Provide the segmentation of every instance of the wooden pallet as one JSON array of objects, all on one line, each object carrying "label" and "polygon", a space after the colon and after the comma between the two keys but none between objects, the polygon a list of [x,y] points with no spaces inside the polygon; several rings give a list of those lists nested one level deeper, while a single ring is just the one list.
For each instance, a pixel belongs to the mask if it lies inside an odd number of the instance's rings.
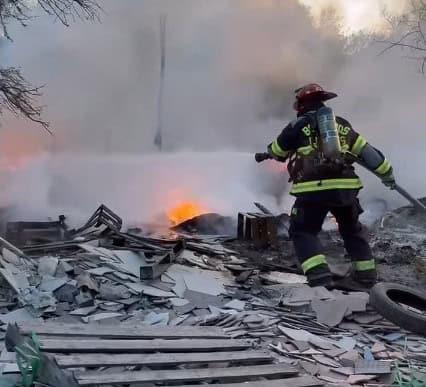
[{"label": "wooden pallet", "polygon": [[39,381],[51,386],[71,387],[92,386],[124,386],[141,383],[160,383],[164,386],[191,383],[204,383],[230,387],[258,387],[267,385],[275,387],[315,387],[323,384],[311,377],[298,377],[298,370],[283,364],[273,364],[274,359],[269,352],[254,349],[254,342],[250,340],[239,340],[228,338],[222,329],[213,327],[182,327],[106,326],[47,323],[37,325],[33,323],[22,323],[18,325],[9,325],[6,336],[6,346],[10,351],[27,340],[29,335],[35,332],[39,341],[43,365]]}]

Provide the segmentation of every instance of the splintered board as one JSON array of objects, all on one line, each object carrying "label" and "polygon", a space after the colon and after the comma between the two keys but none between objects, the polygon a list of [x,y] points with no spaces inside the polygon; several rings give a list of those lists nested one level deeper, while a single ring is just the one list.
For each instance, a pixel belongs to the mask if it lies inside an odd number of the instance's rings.
[{"label": "splintered board", "polygon": [[[264,381],[266,380],[259,381],[239,383],[225,384],[219,383],[213,385],[216,387],[320,387],[325,384],[316,379],[310,376],[302,376],[300,377],[290,378],[270,380]],[[194,387],[194,385],[180,385],[175,387]]]},{"label": "splintered board", "polygon": [[162,370],[140,371],[123,371],[115,373],[102,373],[82,372],[74,373],[79,386],[106,385],[119,383],[157,383],[161,382],[165,383],[186,382],[213,380],[219,380],[223,381],[230,380],[237,378],[242,381],[255,377],[273,377],[294,376],[299,372],[295,369],[286,365],[276,364],[272,365],[250,366],[239,367],[219,368],[194,369],[180,370]]},{"label": "splintered board", "polygon": [[55,358],[59,366],[63,368],[98,367],[126,365],[124,366],[173,366],[183,364],[214,363],[230,362],[247,363],[252,363],[271,362],[273,357],[265,351],[252,351],[221,352],[195,353],[166,353],[144,354],[103,354],[99,353],[93,354],[84,354],[56,355]]},{"label": "splintered board", "polygon": [[203,352],[214,351],[237,350],[247,349],[253,346],[252,341],[248,340],[239,340],[213,339],[209,340],[201,339],[190,339],[168,340],[159,339],[145,340],[97,340],[89,339],[79,340],[71,339],[67,340],[51,339],[40,339],[40,349],[45,352],[64,353],[132,353],[167,352]]},{"label": "splintered board", "polygon": [[25,335],[33,333],[46,336],[66,336],[121,339],[153,339],[157,338],[166,339],[193,338],[205,339],[214,338],[229,338],[220,327],[181,327],[161,326],[157,327],[147,326],[105,326],[77,324],[49,323],[40,324],[23,322],[18,324],[19,331]]}]

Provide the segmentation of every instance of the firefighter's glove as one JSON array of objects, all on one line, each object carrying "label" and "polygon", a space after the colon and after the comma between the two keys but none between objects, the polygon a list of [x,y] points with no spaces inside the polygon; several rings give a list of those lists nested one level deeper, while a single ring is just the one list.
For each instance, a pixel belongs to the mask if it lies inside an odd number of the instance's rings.
[{"label": "firefighter's glove", "polygon": [[393,170],[391,168],[391,170],[381,177],[382,182],[383,184],[391,189],[394,189],[396,184],[395,178],[393,174]]}]

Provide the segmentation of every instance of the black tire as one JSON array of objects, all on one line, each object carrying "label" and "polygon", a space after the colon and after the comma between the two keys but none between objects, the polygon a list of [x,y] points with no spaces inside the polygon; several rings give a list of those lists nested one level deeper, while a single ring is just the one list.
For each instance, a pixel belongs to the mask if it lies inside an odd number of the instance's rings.
[{"label": "black tire", "polygon": [[[395,324],[409,331],[420,334],[426,335],[426,293],[402,285],[391,283],[377,283],[372,289],[370,293],[370,304],[384,317]],[[414,311],[408,310],[403,307],[399,303],[415,308],[423,312],[423,315]]]}]

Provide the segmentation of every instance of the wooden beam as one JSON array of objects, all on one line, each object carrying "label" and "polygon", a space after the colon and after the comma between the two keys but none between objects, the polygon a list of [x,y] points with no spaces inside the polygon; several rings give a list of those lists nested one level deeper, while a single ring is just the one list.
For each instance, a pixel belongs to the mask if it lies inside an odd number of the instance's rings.
[{"label": "wooden beam", "polygon": [[[258,381],[241,383],[223,384],[222,383],[216,384],[213,386],[222,387],[319,387],[324,386],[324,383],[315,378],[308,376],[302,376],[300,377],[272,380],[264,381]],[[174,387],[194,387],[194,385],[180,385]]]},{"label": "wooden beam", "polygon": [[103,354],[99,353],[93,354],[84,354],[56,355],[55,358],[59,366],[63,368],[93,367],[116,366],[124,365],[131,366],[151,366],[155,365],[172,366],[182,364],[211,363],[224,362],[253,363],[272,362],[273,357],[265,351],[238,351],[234,352],[191,353],[167,353],[145,354]]},{"label": "wooden beam", "polygon": [[[76,372],[74,377],[77,379],[79,386],[106,385],[110,384],[145,383],[156,383],[163,382],[167,383],[176,382],[188,382],[210,380],[222,380],[220,381],[233,380],[236,378],[240,381],[248,380],[258,377],[281,377],[297,375],[298,371],[295,369],[283,364],[273,364],[275,365],[250,366],[223,368],[190,369],[184,370],[172,370],[128,371],[112,373]],[[265,385],[269,385],[269,380]]]},{"label": "wooden beam", "polygon": [[79,324],[53,323],[38,323],[24,322],[17,324],[22,334],[28,334],[34,333],[41,335],[73,336],[78,337],[88,336],[95,337],[123,339],[146,339],[165,338],[169,339],[188,338],[229,338],[221,328],[217,327],[198,327],[190,326],[180,327],[162,326],[158,327],[144,326],[110,326]]},{"label": "wooden beam", "polygon": [[212,339],[208,340],[204,339],[191,339],[169,340],[154,339],[152,340],[92,340],[94,339],[78,340],[71,339],[67,340],[47,339],[45,340],[40,340],[40,346],[41,350],[46,352],[67,353],[135,353],[158,352],[202,352],[217,351],[238,350],[247,349],[252,347],[252,340]]}]

